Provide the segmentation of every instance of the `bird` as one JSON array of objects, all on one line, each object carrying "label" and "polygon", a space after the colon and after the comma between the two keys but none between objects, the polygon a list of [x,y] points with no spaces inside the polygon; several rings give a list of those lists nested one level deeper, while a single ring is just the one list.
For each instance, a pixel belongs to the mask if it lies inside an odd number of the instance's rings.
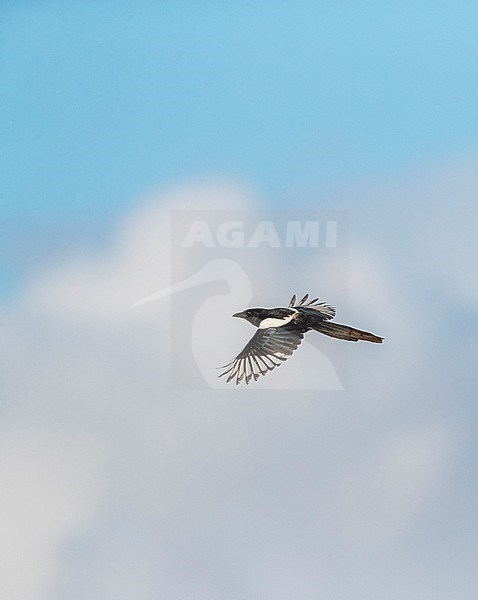
[{"label": "bird", "polygon": [[288,307],[266,308],[249,308],[231,316],[244,319],[258,329],[243,349],[231,362],[219,368],[224,370],[218,377],[227,376],[227,383],[235,380],[236,386],[243,381],[248,384],[278,367],[298,348],[307,332],[315,331],[331,337],[354,342],[361,340],[376,343],[382,343],[384,338],[365,331],[330,321],[335,317],[336,308],[317,298],[308,301],[310,294],[306,294],[298,303],[294,293]]}]

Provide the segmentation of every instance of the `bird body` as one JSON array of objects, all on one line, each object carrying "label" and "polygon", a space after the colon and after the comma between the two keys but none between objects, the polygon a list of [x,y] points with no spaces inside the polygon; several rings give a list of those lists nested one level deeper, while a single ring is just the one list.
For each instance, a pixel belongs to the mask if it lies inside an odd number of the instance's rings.
[{"label": "bird body", "polygon": [[292,297],[288,307],[267,308],[249,308],[232,316],[242,318],[248,321],[257,328],[257,331],[241,352],[229,363],[223,367],[224,371],[219,377],[227,375],[227,382],[235,379],[236,385],[243,381],[247,384],[279,366],[296,350],[302,341],[305,333],[312,330],[322,333],[328,336],[349,341],[357,341],[361,340],[377,343],[381,343],[384,339],[368,332],[345,325],[329,322],[335,315],[335,308],[323,302],[319,302],[318,298],[307,302],[309,296],[307,294],[296,304],[296,295]]}]

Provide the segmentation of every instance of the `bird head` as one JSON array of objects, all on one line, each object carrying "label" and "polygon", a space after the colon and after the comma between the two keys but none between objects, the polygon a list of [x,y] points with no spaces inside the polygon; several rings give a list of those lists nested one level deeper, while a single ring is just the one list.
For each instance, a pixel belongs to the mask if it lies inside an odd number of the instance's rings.
[{"label": "bird head", "polygon": [[259,308],[250,308],[241,312],[233,314],[233,317],[242,318],[248,321],[255,326],[258,327],[263,319],[266,318],[267,309]]}]

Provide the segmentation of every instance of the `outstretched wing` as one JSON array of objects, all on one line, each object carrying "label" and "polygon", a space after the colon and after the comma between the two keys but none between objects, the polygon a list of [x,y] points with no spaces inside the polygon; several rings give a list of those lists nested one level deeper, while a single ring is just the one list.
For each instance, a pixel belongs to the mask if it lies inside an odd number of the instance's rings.
[{"label": "outstretched wing", "polygon": [[301,308],[305,312],[314,311],[315,314],[318,313],[326,320],[332,319],[335,316],[336,312],[336,308],[323,302],[319,302],[319,298],[316,298],[310,301],[305,304],[309,297],[309,294],[307,294],[296,304],[296,295],[294,294],[289,304],[289,308]]},{"label": "outstretched wing", "polygon": [[247,385],[254,376],[254,380],[277,367],[291,355],[301,343],[303,338],[303,333],[292,326],[285,325],[280,327],[271,327],[264,329],[257,329],[255,334],[236,358],[223,367],[225,371],[218,376],[221,377],[227,375],[227,383],[235,378],[237,386],[244,378]]}]

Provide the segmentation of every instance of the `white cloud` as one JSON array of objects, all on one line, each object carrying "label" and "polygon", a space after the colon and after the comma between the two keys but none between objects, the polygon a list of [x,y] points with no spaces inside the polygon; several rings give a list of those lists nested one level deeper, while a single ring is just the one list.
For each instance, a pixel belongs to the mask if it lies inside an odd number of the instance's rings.
[{"label": "white cloud", "polygon": [[62,565],[59,550],[67,537],[82,529],[98,507],[94,505],[99,493],[97,468],[95,464],[95,453],[88,440],[57,434],[27,431],[13,428],[2,435],[0,463],[0,479],[2,483],[2,492],[0,496],[1,530],[0,561],[2,565],[1,587],[3,596],[11,600],[26,600],[46,597],[60,575]]},{"label": "white cloud", "polygon": [[347,474],[348,485],[337,490],[337,523],[339,527],[337,533],[345,545],[362,547],[365,542],[372,551],[388,547],[400,541],[413,531],[413,526],[423,517],[423,513],[433,501],[433,494],[438,492],[449,470],[451,458],[455,453],[453,433],[447,427],[425,424],[414,429],[410,426],[401,431],[397,428],[368,452],[358,457]]},{"label": "white cloud", "polygon": [[[318,281],[331,303],[349,292],[352,324],[386,335],[384,346],[350,345],[350,391],[336,394],[277,392],[170,391],[169,386],[170,356],[168,303],[161,303],[130,310],[131,303],[171,283],[169,263],[169,212],[171,207],[248,208],[255,205],[246,192],[233,187],[204,185],[170,192],[124,220],[115,245],[106,254],[83,256],[40,274],[22,301],[4,319],[6,409],[3,428],[5,439],[1,470],[9,491],[2,501],[9,516],[1,554],[7,562],[9,600],[138,598],[165,597],[173,599],[228,598],[314,598],[349,597],[372,600],[398,582],[394,575],[372,591],[367,585],[377,566],[390,570],[388,549],[406,541],[416,522],[436,509],[436,491],[444,487],[459,446],[453,425],[433,409],[441,390],[428,398],[420,381],[429,355],[430,317],[422,320],[415,290],[401,286],[390,264],[370,242],[352,247],[350,287],[338,279],[332,266],[301,265],[295,280]],[[276,380],[286,382],[314,358],[313,346],[278,371]],[[264,287],[282,296],[288,285],[273,283],[274,259],[270,254]],[[244,333],[228,320],[228,331]],[[206,341],[202,352],[217,353]]]},{"label": "white cloud", "polygon": [[83,255],[55,265],[34,282],[26,299],[30,308],[41,307],[47,311],[61,314],[66,313],[76,318],[97,317],[103,322],[107,320],[114,323],[125,318],[125,313],[132,304],[155,288],[168,286],[171,280],[170,227],[173,210],[202,210],[247,209],[251,202],[250,195],[240,188],[220,183],[212,185],[203,184],[170,190],[153,199],[149,199],[140,209],[128,215],[118,226],[118,232],[114,245],[101,255]]}]

